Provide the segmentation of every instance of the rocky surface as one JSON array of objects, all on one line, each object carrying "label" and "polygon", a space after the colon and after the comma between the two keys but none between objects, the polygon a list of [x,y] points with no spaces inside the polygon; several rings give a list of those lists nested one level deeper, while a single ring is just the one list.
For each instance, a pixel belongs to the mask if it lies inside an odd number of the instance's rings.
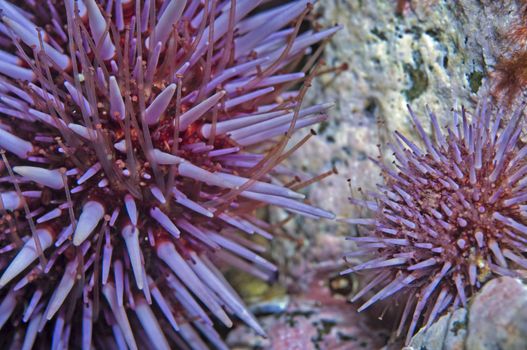
[{"label": "rocky surface", "polygon": [[467,310],[462,308],[443,316],[438,320],[427,330],[423,330],[414,336],[409,346],[404,349],[407,350],[426,349],[429,350],[440,350],[444,349],[453,350],[465,350],[465,345],[467,322]]},{"label": "rocky surface", "polygon": [[471,301],[467,309],[459,309],[442,317],[427,330],[423,330],[414,337],[407,350],[415,349],[440,350],[444,349],[453,350],[492,350],[499,349],[514,350],[527,349],[527,286],[517,279],[506,277],[489,281]]},{"label": "rocky surface", "polygon": [[286,308],[278,313],[270,314],[260,317],[262,323],[268,334],[268,338],[254,337],[245,327],[241,327],[230,333],[227,339],[233,350],[248,350],[252,349],[273,350],[321,350],[325,349],[338,350],[351,350],[378,349],[383,346],[389,336],[387,331],[377,328],[356,312],[355,308],[350,305],[342,295],[334,294],[335,290],[341,290],[346,288],[347,280],[333,279],[329,284],[327,267],[319,268],[317,273],[305,277],[310,283],[305,293],[293,294]]},{"label": "rocky surface", "polygon": [[489,282],[475,298],[470,308],[466,342],[466,350],[476,350],[506,349],[513,350],[527,349],[527,286],[518,280],[510,278],[503,278]]},{"label": "rocky surface", "polygon": [[311,169],[328,169],[334,164],[341,174],[312,187],[310,199],[344,216],[355,214],[347,203],[348,194],[346,179],[350,177],[352,186],[372,189],[379,180],[376,169],[367,158],[378,156],[378,144],[384,156],[388,157],[385,146],[392,138],[393,131],[398,130],[407,135],[413,133],[406,105],[410,104],[426,126],[430,124],[425,112],[427,104],[445,123],[450,120],[452,106],[474,108],[478,100],[492,90],[493,80],[489,77],[500,57],[509,55],[513,48],[506,35],[521,21],[520,1],[440,0],[409,0],[402,15],[395,14],[397,0],[337,0],[333,1],[319,1],[317,9],[322,25],[340,24],[344,27],[327,46],[325,58],[329,65],[336,66],[346,62],[349,69],[339,74],[326,74],[315,80],[311,100],[335,102],[330,121],[320,129],[319,138],[296,154],[294,164]]}]

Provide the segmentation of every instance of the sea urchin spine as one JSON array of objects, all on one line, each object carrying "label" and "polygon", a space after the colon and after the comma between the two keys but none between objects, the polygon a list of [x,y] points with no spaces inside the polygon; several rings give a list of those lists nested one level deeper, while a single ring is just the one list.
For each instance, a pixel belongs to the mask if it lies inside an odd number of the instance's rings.
[{"label": "sea urchin spine", "polygon": [[500,111],[493,122],[487,106],[484,102],[470,121],[465,110],[453,113],[453,125],[443,132],[434,113],[429,112],[434,138],[429,137],[411,109],[410,114],[424,147],[420,147],[396,131],[396,144],[390,145],[396,159],[396,170],[374,160],[382,170],[385,182],[376,193],[370,193],[375,201],[352,199],[352,202],[373,211],[374,217],[347,220],[351,223],[366,226],[367,234],[360,237],[350,237],[357,245],[357,250],[346,258],[362,257],[363,261],[342,273],[352,273],[372,269],[371,280],[353,297],[353,302],[370,292],[375,291],[359,309],[361,311],[384,299],[398,297],[405,306],[400,319],[399,334],[408,323],[407,344],[419,324],[428,326],[449,306],[466,305],[468,299],[485,281],[498,275],[525,276],[527,267],[527,222],[525,218],[527,211],[527,146],[522,146],[520,139],[523,111],[518,109],[506,123],[503,119],[504,113]]},{"label": "sea urchin spine", "polygon": [[332,218],[332,214],[303,202],[304,196],[291,189],[290,175],[297,175],[279,164],[289,152],[285,147],[293,131],[325,120],[327,105],[300,107],[305,89],[286,91],[304,80],[314,60],[299,72],[293,72],[314,44],[331,36],[338,28],[300,33],[301,25],[312,6],[312,1],[300,0],[265,9],[259,7],[263,0],[233,0],[97,1],[93,0],[27,1],[1,1],[0,49],[0,173],[0,347],[30,349],[36,341],[52,347],[99,348],[207,348],[206,341],[218,348],[226,348],[212,324],[217,320],[230,328],[232,314],[263,335],[263,331],[215,266],[224,262],[267,279],[277,268],[252,250],[260,246],[238,236],[237,231],[271,237],[266,224],[254,217],[254,210],[267,203],[310,217]]}]

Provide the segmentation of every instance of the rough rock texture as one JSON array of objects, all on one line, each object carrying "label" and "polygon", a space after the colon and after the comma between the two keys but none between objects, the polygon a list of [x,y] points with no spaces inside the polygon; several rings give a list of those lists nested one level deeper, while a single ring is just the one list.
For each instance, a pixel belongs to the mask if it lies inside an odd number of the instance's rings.
[{"label": "rough rock texture", "polygon": [[443,316],[431,326],[428,330],[420,332],[414,336],[407,350],[416,349],[441,350],[443,349],[454,350],[464,350],[465,347],[467,312],[464,308],[456,310],[452,313]]},{"label": "rough rock texture", "polygon": [[[319,350],[323,349],[340,350],[351,350],[378,349],[383,346],[389,335],[386,331],[377,329],[368,324],[366,319],[357,314],[354,309],[343,296],[332,294],[326,278],[328,271],[321,268],[318,273],[305,277],[311,281],[309,287],[305,293],[292,295],[289,305],[280,313],[259,318],[268,334],[268,339],[251,336],[245,327],[241,327],[230,333],[227,340],[233,350],[261,349],[266,350]],[[332,281],[340,285],[345,281]]]},{"label": "rough rock texture", "polygon": [[423,330],[415,336],[407,349],[447,350],[490,350],[501,349],[514,350],[527,349],[527,286],[517,279],[506,277],[489,281],[471,301],[467,310],[462,308],[446,315],[441,318],[427,330]]},{"label": "rough rock texture", "polygon": [[475,298],[470,307],[466,344],[467,350],[476,350],[507,349],[512,350],[527,349],[527,286],[516,279],[508,278],[503,278],[489,282]]},{"label": "rough rock texture", "polygon": [[450,120],[451,107],[464,105],[469,109],[475,107],[476,101],[487,93],[494,82],[488,76],[500,56],[508,56],[512,49],[506,35],[519,20],[521,1],[437,0],[409,0],[401,17],[395,14],[396,0],[337,0],[319,2],[317,9],[324,25],[338,23],[344,26],[327,47],[326,60],[329,65],[337,66],[346,61],[348,70],[338,75],[326,74],[316,81],[312,98],[336,103],[331,120],[321,131],[319,139],[298,153],[294,164],[326,169],[335,164],[341,176],[323,182],[311,190],[312,200],[344,216],[354,213],[347,203],[346,179],[350,177],[352,186],[372,189],[378,180],[377,171],[365,156],[378,156],[377,143],[384,150],[395,129],[407,134],[412,133],[406,105],[410,104],[427,126],[430,122],[425,116],[425,105],[429,106],[444,121]]}]

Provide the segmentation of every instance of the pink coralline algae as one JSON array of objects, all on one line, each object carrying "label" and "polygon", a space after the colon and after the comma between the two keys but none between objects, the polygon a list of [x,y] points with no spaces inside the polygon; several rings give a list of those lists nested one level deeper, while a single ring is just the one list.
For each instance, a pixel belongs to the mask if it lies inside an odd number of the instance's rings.
[{"label": "pink coralline algae", "polygon": [[320,50],[313,46],[329,38],[339,27],[316,31],[303,27],[313,1],[285,1],[271,8],[264,0],[232,0],[99,1],[91,0],[45,1],[26,0],[13,2],[0,1],[0,150],[0,348],[30,349],[34,347],[108,349],[226,348],[214,326],[215,321],[231,328],[233,317],[242,320],[260,334],[265,333],[221,274],[219,266],[230,265],[266,279],[276,274],[276,266],[259,255],[263,249],[242,234],[270,237],[270,226],[255,216],[255,210],[268,204],[312,218],[332,218],[333,214],[309,205],[296,190],[311,182],[279,164],[298,147],[285,148],[293,132],[325,120],[328,104],[300,107]]},{"label": "pink coralline algae", "polygon": [[452,125],[442,131],[434,113],[429,112],[433,137],[429,136],[410,108],[410,114],[423,145],[418,146],[401,134],[396,132],[396,142],[390,145],[396,160],[395,168],[374,160],[382,170],[386,183],[378,186],[378,191],[370,194],[374,200],[352,199],[353,203],[368,209],[374,213],[372,217],[347,220],[365,227],[368,233],[359,237],[350,237],[357,245],[357,250],[348,255],[347,260],[358,258],[363,260],[342,273],[371,272],[370,279],[351,301],[366,297],[359,312],[387,298],[401,305],[401,315],[397,335],[407,328],[407,344],[420,325],[428,328],[447,307],[466,306],[468,298],[488,280],[498,276],[526,276],[527,262],[527,163],[525,159],[527,148],[521,141],[523,114],[521,109],[509,115],[500,110],[496,115],[489,111],[485,102],[472,116],[465,110],[453,112]]}]

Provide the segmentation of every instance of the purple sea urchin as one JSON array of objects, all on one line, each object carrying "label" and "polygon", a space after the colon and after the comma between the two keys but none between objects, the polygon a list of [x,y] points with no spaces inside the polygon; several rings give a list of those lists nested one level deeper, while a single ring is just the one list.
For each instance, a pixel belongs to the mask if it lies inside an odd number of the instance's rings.
[{"label": "purple sea urchin", "polygon": [[[207,348],[204,339],[218,348],[226,348],[213,327],[213,319],[231,327],[233,314],[262,334],[262,329],[214,265],[223,261],[266,279],[277,268],[253,251],[261,247],[238,235],[236,231],[271,237],[265,224],[252,213],[264,203],[315,218],[333,215],[303,202],[303,196],[283,184],[292,173],[279,164],[296,148],[285,150],[292,132],[326,119],[327,104],[300,108],[305,89],[286,91],[305,78],[316,57],[309,59],[301,72],[292,73],[311,46],[331,36],[338,27],[318,32],[298,32],[312,5],[310,0],[288,1],[279,6],[258,10],[263,0],[67,1],[25,1],[0,1],[3,23],[0,27],[0,144],[2,160],[0,166],[0,347],[30,349],[36,341],[50,347],[99,348]],[[303,185],[295,180],[288,185],[298,188]]]},{"label": "purple sea urchin", "polygon": [[370,292],[375,291],[359,309],[361,311],[384,299],[397,297],[404,307],[401,316],[398,335],[408,323],[407,344],[419,324],[428,327],[448,306],[466,305],[467,299],[487,280],[498,275],[525,276],[527,265],[527,222],[525,218],[527,206],[527,164],[525,160],[527,149],[519,140],[522,128],[523,110],[516,111],[508,122],[504,124],[502,112],[497,113],[495,121],[491,121],[491,113],[483,103],[469,122],[466,110],[453,114],[453,126],[442,131],[434,113],[429,112],[434,138],[429,137],[410,108],[410,114],[425,148],[421,148],[396,131],[396,144],[390,145],[396,159],[396,170],[376,160],[385,178],[385,185],[379,185],[379,191],[371,194],[375,201],[352,199],[353,203],[372,210],[375,215],[371,218],[350,219],[349,222],[368,227],[367,235],[349,238],[357,243],[357,250],[347,257],[370,257],[342,273],[372,270],[371,280],[351,299],[355,301]]}]

